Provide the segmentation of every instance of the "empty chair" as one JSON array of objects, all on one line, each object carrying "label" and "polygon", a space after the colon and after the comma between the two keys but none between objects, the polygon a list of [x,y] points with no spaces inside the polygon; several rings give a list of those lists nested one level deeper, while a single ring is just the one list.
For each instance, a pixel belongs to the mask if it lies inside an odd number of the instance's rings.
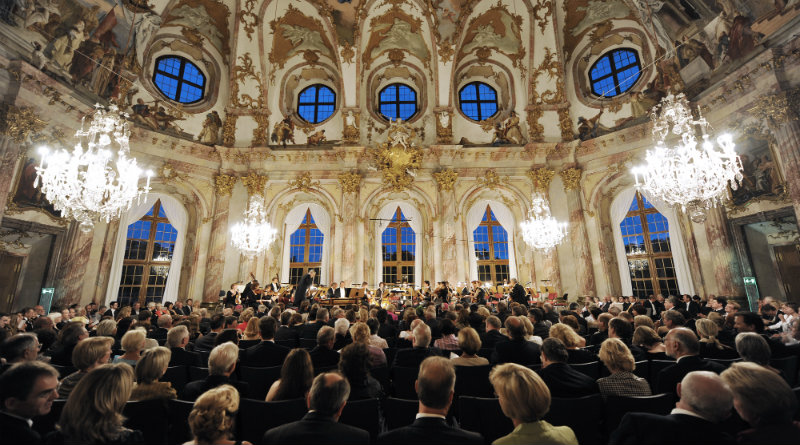
[{"label": "empty chair", "polygon": [[188,371],[186,366],[172,366],[168,367],[166,371],[159,381],[170,382],[172,386],[176,390],[178,394],[181,394],[188,381]]},{"label": "empty chair", "polygon": [[455,366],[456,375],[456,379],[454,392],[456,397],[464,395],[467,396],[491,398],[493,395],[493,389],[489,381],[489,373],[492,368],[491,364],[482,366]]},{"label": "empty chair", "polygon": [[458,404],[459,422],[462,429],[480,433],[488,445],[499,438],[509,434],[514,428],[513,423],[503,413],[497,398],[481,398],[466,396],[458,398]]},{"label": "empty chair", "polygon": [[417,396],[414,384],[417,378],[418,372],[418,368],[404,367],[392,367],[391,371],[392,387],[394,396],[398,398],[409,399],[417,399]]},{"label": "empty chair", "polygon": [[209,372],[207,367],[202,368],[193,366],[188,366],[188,381],[191,382],[201,380],[207,379]]},{"label": "empty chair", "polygon": [[388,397],[384,403],[384,408],[387,430],[390,430],[405,426],[411,425],[414,421],[415,417],[418,412],[419,404],[418,400],[411,400]]},{"label": "empty chair", "polygon": [[651,396],[629,397],[623,397],[610,395],[606,397],[605,420],[606,418],[606,432],[610,435],[619,425],[624,415],[629,412],[639,412],[666,415],[670,413],[675,404],[675,398],[670,392]]},{"label": "empty chair", "polygon": [[168,444],[169,424],[164,420],[168,418],[168,413],[166,400],[162,399],[151,399],[151,400],[127,402],[123,410],[123,414],[126,418],[125,423],[125,427],[135,430],[140,430],[144,436],[145,443],[152,444]]},{"label": "empty chair", "polygon": [[184,443],[193,439],[192,433],[188,424],[188,418],[195,402],[172,399],[168,400],[169,422],[169,443],[173,445],[179,445]]},{"label": "empty chair", "polygon": [[239,366],[239,373],[241,381],[247,382],[249,387],[247,397],[258,400],[263,400],[265,399],[271,385],[280,378],[282,366],[270,367],[255,367]]},{"label": "empty chair", "polygon": [[380,431],[380,401],[377,399],[367,399],[347,402],[342,412],[339,422],[365,430],[369,432],[371,440],[374,441]]},{"label": "empty chair", "polygon": [[595,380],[600,379],[600,372],[601,364],[597,361],[592,362],[577,364],[571,364],[570,366],[574,369],[586,375]]},{"label": "empty chair", "polygon": [[790,386],[794,387],[797,383],[798,369],[798,356],[788,356],[790,357],[776,358],[770,359],[770,365],[782,372],[784,378]]},{"label": "empty chair", "polygon": [[598,444],[603,443],[602,427],[604,420],[604,407],[602,397],[598,394],[577,398],[552,398],[550,408],[544,420],[555,426],[568,426],[572,429],[580,444]]},{"label": "empty chair", "polygon": [[306,414],[307,410],[306,400],[301,398],[275,402],[266,402],[243,398],[240,402],[237,423],[239,431],[238,438],[253,443],[260,443],[263,435],[268,430],[275,427],[299,420]]}]

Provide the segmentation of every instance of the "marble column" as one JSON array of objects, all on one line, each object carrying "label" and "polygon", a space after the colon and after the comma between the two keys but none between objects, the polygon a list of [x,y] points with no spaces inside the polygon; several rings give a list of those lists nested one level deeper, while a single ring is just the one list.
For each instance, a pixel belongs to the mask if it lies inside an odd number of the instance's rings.
[{"label": "marble column", "polygon": [[456,172],[451,169],[434,172],[434,178],[438,186],[438,200],[440,208],[440,216],[438,222],[440,226],[439,235],[441,258],[440,265],[441,269],[436,271],[436,277],[454,283],[460,282],[457,272],[457,252],[456,227],[458,216],[456,213],[456,199],[454,186],[458,176]]},{"label": "marble column", "polygon": [[120,223],[119,220],[114,220],[105,226],[105,235],[103,243],[103,249],[100,258],[100,263],[98,266],[98,270],[96,284],[96,290],[92,300],[94,303],[101,304],[105,303],[106,297],[106,293],[111,270],[113,257],[116,246],[116,239]]},{"label": "marble column", "polygon": [[576,274],[578,283],[578,292],[584,296],[596,296],[594,273],[582,201],[581,201],[580,178],[582,173],[580,169],[570,168],[560,172],[564,184],[569,216],[569,233],[568,237],[576,266]]},{"label": "marble column", "polygon": [[54,302],[59,302],[55,305],[65,307],[77,303],[81,303],[83,285],[86,279],[85,275],[93,240],[93,232],[85,233],[78,228],[78,223],[72,222],[69,227],[66,236],[64,249],[59,261],[58,270],[56,274]]},{"label": "marble column", "polygon": [[229,238],[229,226],[228,221],[230,200],[232,189],[236,181],[235,177],[227,175],[216,175],[215,180],[215,193],[214,210],[211,225],[211,231],[206,266],[206,271],[204,283],[203,302],[217,302],[219,298],[219,291],[225,289],[222,281],[224,268],[226,244]]},{"label": "marble column", "polygon": [[707,217],[704,224],[706,231],[708,245],[714,268],[714,274],[717,284],[717,289],[711,291],[716,295],[733,296],[744,296],[745,294],[737,258],[728,228],[727,219],[722,208],[717,207],[707,211]]},{"label": "marble column", "polygon": [[[357,172],[341,173],[338,177],[342,195],[341,217],[342,229],[342,249],[340,255],[330,255],[329,257],[333,262],[339,257],[342,264],[341,277],[337,280],[343,280],[353,284],[356,279],[369,282],[373,280],[372,276],[367,276],[363,267],[357,270],[356,258],[358,216],[358,201],[361,182],[361,177]],[[331,230],[335,224],[334,215],[332,215]],[[329,277],[329,281],[333,281],[337,277]],[[328,243],[333,246],[333,241]]]}]

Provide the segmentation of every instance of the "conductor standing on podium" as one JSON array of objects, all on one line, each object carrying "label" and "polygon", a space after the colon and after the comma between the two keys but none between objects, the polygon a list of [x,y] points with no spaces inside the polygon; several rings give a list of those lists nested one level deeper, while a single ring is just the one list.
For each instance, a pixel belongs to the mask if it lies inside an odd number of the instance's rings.
[{"label": "conductor standing on podium", "polygon": [[297,285],[296,289],[294,293],[294,306],[299,308],[301,304],[306,297],[307,290],[313,285],[316,272],[313,268],[308,273],[303,276]]}]

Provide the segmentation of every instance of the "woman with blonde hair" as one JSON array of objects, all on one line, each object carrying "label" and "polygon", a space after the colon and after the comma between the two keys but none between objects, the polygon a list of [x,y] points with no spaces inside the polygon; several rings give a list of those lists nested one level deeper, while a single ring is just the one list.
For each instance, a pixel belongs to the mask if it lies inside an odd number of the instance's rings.
[{"label": "woman with blonde hair", "polygon": [[661,338],[654,329],[648,326],[638,326],[634,332],[632,340],[632,344],[645,350],[648,359],[653,360],[667,360],[671,359],[666,355],[666,348]]},{"label": "woman with blonde hair", "polygon": [[249,318],[246,327],[243,332],[243,336],[239,343],[240,348],[245,349],[248,347],[253,346],[261,342],[260,334],[259,325],[260,318],[254,316]]},{"label": "woman with blonde hair", "polygon": [[476,355],[481,348],[481,340],[476,330],[470,327],[466,327],[459,330],[458,337],[458,345],[462,352],[461,356],[452,359],[452,364],[456,366],[480,366],[487,365],[490,363],[486,358]]},{"label": "woman with blonde hair", "polygon": [[193,409],[189,415],[188,422],[194,439],[186,444],[199,445],[232,445],[237,444],[250,445],[248,441],[240,442],[235,442],[229,439],[233,432],[234,420],[239,408],[240,397],[238,392],[233,386],[225,384],[209,390],[204,393],[195,401]]},{"label": "woman with blonde hair", "polygon": [[634,330],[640,326],[645,326],[655,330],[655,326],[653,320],[649,316],[645,315],[638,315],[634,317]]},{"label": "woman with blonde hair", "polygon": [[387,359],[383,350],[370,344],[371,331],[365,322],[358,322],[349,328],[353,343],[363,343],[368,347],[369,353],[369,359],[370,367],[373,368],[387,365]]},{"label": "woman with blonde hair", "polygon": [[696,319],[695,328],[699,338],[700,352],[700,356],[704,358],[719,359],[729,360],[738,358],[738,354],[736,350],[728,346],[723,344],[717,339],[720,331],[719,325],[712,320],[707,318]]},{"label": "woman with blonde hair", "polygon": [[649,383],[643,378],[638,377],[632,372],[635,368],[635,360],[627,346],[620,340],[616,338],[609,338],[602,343],[598,356],[612,375],[597,380],[601,395],[606,396],[611,395],[629,397],[652,395]]},{"label": "woman with blonde hair", "polygon": [[173,399],[177,398],[177,393],[175,389],[171,387],[171,382],[160,382],[159,380],[164,374],[168,368],[171,357],[171,349],[164,347],[158,347],[147,350],[143,353],[135,368],[136,384],[131,395],[131,400],[135,401],[139,401],[155,399]]},{"label": "woman with blonde hair", "polygon": [[549,333],[549,337],[558,339],[562,341],[566,347],[569,355],[568,364],[588,363],[597,361],[597,357],[591,351],[580,349],[585,346],[585,339],[578,335],[574,329],[563,323],[557,323],[551,326]]},{"label": "woman with blonde hair", "polygon": [[239,323],[236,328],[240,333],[245,331],[247,327],[248,323],[250,319],[254,318],[255,310],[251,307],[249,307],[243,311],[239,317]]},{"label": "woman with blonde hair", "polygon": [[515,429],[509,434],[494,441],[492,445],[502,445],[536,443],[561,444],[574,444],[578,442],[574,432],[568,426],[553,426],[543,419],[549,410],[551,399],[550,391],[542,379],[534,371],[517,364],[508,363],[496,366],[490,373],[489,378],[495,392],[504,415],[512,420]]},{"label": "woman with blonde hair", "polygon": [[66,403],[57,426],[57,431],[47,442],[70,444],[76,443],[95,444],[128,444],[145,443],[141,431],[128,429],[123,426],[124,419],[122,411],[132,392],[134,372],[130,365],[123,363],[102,365],[90,372],[76,385]]},{"label": "woman with blonde hair", "polygon": [[140,353],[145,347],[147,338],[146,337],[146,331],[142,328],[137,327],[126,332],[121,341],[121,346],[125,354],[114,356],[113,363],[126,363],[135,367],[141,356]]}]

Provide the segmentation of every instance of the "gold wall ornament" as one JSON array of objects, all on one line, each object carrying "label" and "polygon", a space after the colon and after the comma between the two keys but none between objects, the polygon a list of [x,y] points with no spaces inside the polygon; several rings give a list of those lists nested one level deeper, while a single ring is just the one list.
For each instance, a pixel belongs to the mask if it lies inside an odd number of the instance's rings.
[{"label": "gold wall ornament", "polygon": [[559,124],[563,141],[571,141],[575,139],[573,122],[571,117],[570,112],[568,107],[558,109]]},{"label": "gold wall ornament", "polygon": [[486,171],[483,177],[478,178],[479,183],[483,186],[491,189],[495,189],[501,182],[501,178],[494,169],[490,169]]},{"label": "gold wall ornament", "polygon": [[800,89],[794,89],[787,91],[782,91],[776,94],[768,95],[762,97],[755,101],[753,107],[748,110],[758,118],[767,122],[770,127],[774,129],[786,123],[800,119],[800,116],[797,111],[800,106]]},{"label": "gold wall ornament", "polygon": [[[554,104],[559,104],[564,102],[565,98],[563,76],[563,68],[557,53],[550,50],[550,48],[545,48],[545,52],[541,64],[532,71],[531,76],[531,86],[533,91],[532,96],[531,103]],[[537,90],[538,80],[542,75],[546,75],[550,78],[556,80],[556,91],[546,90],[540,94]]]},{"label": "gold wall ornament", "polygon": [[544,142],[544,127],[540,122],[540,120],[543,115],[542,107],[538,105],[532,105],[527,110],[527,119],[529,139],[532,142]]},{"label": "gold wall ornament", "polygon": [[253,131],[253,135],[251,145],[251,147],[255,147],[264,146],[268,145],[269,117],[267,113],[255,113],[252,118],[257,122],[257,127]]},{"label": "gold wall ornament", "polygon": [[349,42],[345,41],[342,47],[340,52],[342,59],[346,63],[351,64],[354,62],[355,52],[354,48]]},{"label": "gold wall ornament", "polygon": [[567,169],[562,170],[559,174],[561,176],[565,191],[567,192],[580,189],[580,182],[582,174],[582,170],[578,168],[572,167]]},{"label": "gold wall ornament", "polygon": [[291,180],[288,184],[290,188],[297,188],[303,191],[307,192],[311,190],[315,187],[320,187],[320,181],[312,181],[310,172],[303,172],[297,176],[295,180]]},{"label": "gold wall ornament", "polygon": [[458,178],[458,173],[451,169],[447,169],[438,172],[434,172],[433,175],[436,182],[440,191],[451,191],[454,189],[454,185]]},{"label": "gold wall ornament", "polygon": [[45,128],[46,122],[39,118],[39,114],[33,108],[27,107],[18,107],[8,104],[5,107],[5,124],[2,130],[3,134],[13,139],[17,144],[21,144],[30,139],[34,139],[40,137],[39,133]]},{"label": "gold wall ornament", "polygon": [[448,39],[440,42],[437,49],[441,62],[448,63],[452,60],[455,53],[454,47],[451,41]]},{"label": "gold wall ornament", "polygon": [[244,7],[240,12],[239,20],[247,34],[248,40],[252,41],[252,35],[255,31],[259,23],[259,16],[254,11],[258,0],[245,0]]},{"label": "gold wall ornament", "polygon": [[360,115],[360,110],[348,110],[343,115],[344,124],[343,129],[343,142],[350,144],[358,144],[360,137],[359,125]]},{"label": "gold wall ornament", "polygon": [[382,172],[385,185],[389,186],[398,191],[405,189],[413,183],[416,170],[421,167],[424,154],[414,141],[416,137],[416,131],[398,118],[389,125],[388,132],[388,140],[370,152],[378,167]]},{"label": "gold wall ornament", "polygon": [[442,144],[448,144],[452,143],[453,134],[452,133],[452,111],[448,110],[442,110],[437,113],[436,126],[437,143]]},{"label": "gold wall ornament", "polygon": [[345,193],[355,193],[359,191],[361,183],[362,176],[356,172],[346,172],[338,175],[338,179],[341,187]]},{"label": "gold wall ornament", "polygon": [[554,17],[554,4],[552,0],[547,0],[543,1],[539,0],[533,7],[532,11],[532,15],[540,29],[543,35],[545,33],[547,24],[550,22],[550,17]]},{"label": "gold wall ornament", "polygon": [[223,174],[219,174],[214,177],[214,186],[215,192],[217,196],[230,196],[238,178],[234,176],[230,175]]},{"label": "gold wall ornament", "polygon": [[555,171],[546,167],[540,167],[526,172],[534,187],[535,191],[545,193],[549,190],[550,184],[555,174]]},{"label": "gold wall ornament", "polygon": [[[250,109],[264,109],[265,105],[260,72],[256,72],[254,63],[250,54],[246,53],[238,57],[236,65],[233,67],[232,76],[233,80],[231,88],[231,103],[234,107]],[[248,94],[239,94],[240,89],[243,87],[248,79],[255,80],[260,95],[256,98]]]},{"label": "gold wall ornament", "polygon": [[227,147],[233,147],[235,143],[236,123],[239,116],[228,113],[226,113],[226,117],[222,129],[222,144]]},{"label": "gold wall ornament", "polygon": [[157,175],[165,185],[170,183],[186,181],[188,175],[179,171],[178,170],[176,165],[172,161],[168,161],[163,163]]},{"label": "gold wall ornament", "polygon": [[269,179],[268,175],[259,175],[254,172],[250,172],[247,176],[242,177],[242,181],[243,185],[247,188],[249,196],[259,196],[264,197],[266,192],[266,185]]}]

